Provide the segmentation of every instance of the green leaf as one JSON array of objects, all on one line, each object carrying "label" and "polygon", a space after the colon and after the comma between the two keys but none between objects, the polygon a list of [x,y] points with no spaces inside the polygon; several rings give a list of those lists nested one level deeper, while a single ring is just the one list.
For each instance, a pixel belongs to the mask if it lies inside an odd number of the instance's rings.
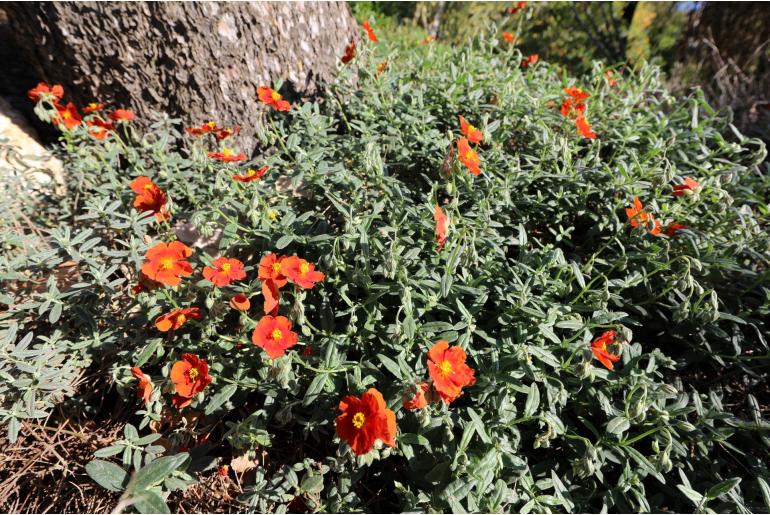
[{"label": "green leaf", "polygon": [[377,353],[377,357],[381,362],[386,369],[394,375],[397,379],[402,380],[402,375],[401,370],[398,364],[394,361],[386,356]]},{"label": "green leaf", "polygon": [[621,435],[622,433],[630,428],[630,422],[625,416],[619,416],[612,419],[607,425],[606,429],[607,433]]},{"label": "green leaf", "polygon": [[524,414],[526,416],[533,416],[539,406],[540,402],[540,393],[537,385],[534,381],[530,386],[525,405]]},{"label": "green leaf", "polygon": [[449,295],[453,281],[452,275],[447,271],[443,276],[441,282],[441,296],[446,297]]},{"label": "green leaf", "polygon": [[152,490],[145,490],[134,495],[132,498],[133,503],[138,512],[144,514],[149,514],[158,513],[167,514],[171,512],[168,506],[158,493]]},{"label": "green leaf", "polygon": [[275,245],[275,248],[279,250],[283,249],[293,242],[294,238],[294,236],[289,234],[286,234],[279,238]]},{"label": "green leaf", "polygon": [[398,436],[398,441],[407,444],[414,444],[421,445],[429,449],[430,448],[430,444],[429,440],[425,437],[421,435],[413,433],[404,433]]},{"label": "green leaf", "polygon": [[486,432],[485,428],[485,424],[479,416],[472,408],[468,407],[467,411],[476,427],[476,431],[483,442],[488,444],[492,441]]},{"label": "green leaf", "polygon": [[741,482],[741,478],[736,477],[734,478],[728,479],[720,482],[712,486],[706,493],[706,497],[709,499],[715,499],[720,496],[727,493],[734,488]]},{"label": "green leaf", "polygon": [[224,403],[228,401],[237,390],[237,385],[233,384],[227,384],[217,393],[211,397],[204,411],[205,415],[210,415],[219,409]]},{"label": "green leaf", "polygon": [[108,490],[118,492],[123,491],[129,479],[128,473],[124,469],[113,463],[104,460],[96,459],[88,463],[85,468],[89,476],[102,487]]},{"label": "green leaf", "polygon": [[551,477],[553,484],[554,488],[554,492],[556,496],[564,507],[566,512],[568,513],[572,512],[575,506],[571,499],[569,491],[553,469],[551,471]]},{"label": "green leaf", "polygon": [[60,318],[62,311],[63,306],[60,302],[55,302],[50,312],[48,317],[49,323],[55,324]]},{"label": "green leaf", "polygon": [[140,492],[160,483],[169,476],[182,465],[190,456],[186,453],[181,453],[173,456],[166,456],[158,458],[138,471],[132,482],[131,487],[131,492]]},{"label": "green leaf", "polygon": [[97,457],[107,457],[116,455],[123,451],[124,447],[120,445],[113,445],[98,450],[93,454]]},{"label": "green leaf", "polygon": [[697,507],[699,506],[703,499],[702,495],[696,491],[690,488],[680,484],[676,487]]},{"label": "green leaf", "polygon": [[142,350],[138,355],[134,363],[138,367],[143,366],[157,350],[162,344],[162,339],[157,338],[150,341]]},{"label": "green leaf", "polygon": [[324,486],[324,480],[323,475],[313,474],[304,478],[300,486],[301,490],[308,493],[319,493],[323,490]]},{"label": "green leaf", "polygon": [[660,483],[665,484],[665,480],[661,474],[654,468],[647,458],[640,453],[632,447],[628,446],[623,448],[628,455],[640,466],[643,471],[652,476],[656,478]]},{"label": "green leaf", "polygon": [[764,501],[765,507],[770,514],[770,487],[764,479],[760,477],[757,477],[757,481],[759,485],[762,495]]},{"label": "green leaf", "polygon": [[327,378],[327,374],[322,373],[317,375],[309,385],[304,397],[303,401],[303,405],[307,406],[314,402],[318,396],[318,395],[323,389],[326,383]]}]

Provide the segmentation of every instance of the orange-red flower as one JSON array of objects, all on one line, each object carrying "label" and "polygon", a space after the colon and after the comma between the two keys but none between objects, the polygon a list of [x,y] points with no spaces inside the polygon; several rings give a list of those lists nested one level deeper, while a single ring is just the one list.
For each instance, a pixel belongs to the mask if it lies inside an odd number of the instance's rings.
[{"label": "orange-red flower", "polygon": [[428,35],[427,37],[420,41],[422,42],[419,42],[423,45],[427,45],[435,41],[436,39],[436,37],[432,35]]},{"label": "orange-red flower", "polygon": [[702,190],[702,186],[694,178],[688,177],[684,179],[683,184],[678,184],[673,186],[673,190],[672,194],[677,197],[684,196],[690,196],[698,193]]},{"label": "orange-red flower", "polygon": [[266,352],[271,359],[275,359],[285,355],[285,351],[295,345],[298,340],[298,336],[295,332],[291,331],[291,323],[286,317],[280,316],[275,317],[270,315],[265,315],[258,323],[253,332],[252,337],[252,342]]},{"label": "orange-red flower", "polygon": [[150,402],[150,398],[153,390],[153,385],[150,376],[143,373],[139,367],[132,367],[131,370],[132,374],[139,382],[137,389],[137,396],[143,399],[146,405]]},{"label": "orange-red flower", "polygon": [[585,113],[586,107],[585,103],[576,100],[572,98],[567,98],[562,102],[560,110],[562,115],[566,117],[572,117],[576,118],[581,116]]},{"label": "orange-red flower", "polygon": [[[110,133],[110,131],[102,127],[97,127],[88,129],[88,134],[92,137],[97,140],[105,140]],[[86,122],[90,128],[94,125],[90,122]]]},{"label": "orange-red flower", "polygon": [[345,64],[349,63],[356,55],[356,44],[355,40],[351,40],[350,44],[346,47],[345,52],[341,60],[342,63]]},{"label": "orange-red flower", "polygon": [[628,218],[631,226],[635,228],[641,225],[647,229],[650,234],[655,235],[661,233],[660,221],[654,218],[652,214],[645,211],[644,206],[636,195],[634,198],[634,205],[625,209]]},{"label": "orange-red flower", "polygon": [[65,107],[58,104],[54,104],[57,112],[52,118],[52,123],[62,126],[63,125],[66,129],[70,130],[80,125],[82,118],[74,104],[70,101]]},{"label": "orange-red flower", "polygon": [[28,98],[35,102],[45,99],[49,100],[53,103],[58,102],[62,98],[64,93],[62,85],[56,85],[50,86],[47,84],[42,82],[28,91]]},{"label": "orange-red flower", "polygon": [[166,210],[165,206],[166,200],[166,195],[152,180],[145,176],[138,176],[130,185],[131,189],[137,194],[132,205],[139,211],[150,211],[154,212],[157,220],[159,221],[170,218],[170,214]]},{"label": "orange-red flower", "polygon": [[539,61],[539,55],[537,54],[532,54],[527,57],[523,59],[521,63],[521,67],[526,69],[527,68],[532,65],[533,65]]},{"label": "orange-red flower", "polygon": [[213,260],[211,267],[204,267],[202,273],[205,279],[211,282],[218,287],[224,287],[235,281],[243,280],[246,276],[243,263],[240,260],[233,258],[220,257]]},{"label": "orange-red flower", "polygon": [[378,42],[378,39],[368,21],[364,21],[362,25],[363,29],[366,31],[368,39],[373,42]]},{"label": "orange-red flower", "polygon": [[248,311],[251,306],[249,297],[242,293],[237,293],[230,299],[229,305],[234,309],[241,311]]},{"label": "orange-red flower", "polygon": [[388,68],[389,64],[387,60],[382,62],[378,65],[376,74],[378,77]]},{"label": "orange-red flower", "polygon": [[478,129],[474,126],[468,123],[465,118],[461,115],[459,115],[459,121],[461,129],[461,133],[467,138],[470,143],[476,144],[480,143],[483,139],[483,132]]},{"label": "orange-red flower", "polygon": [[135,119],[135,114],[132,110],[122,109],[116,109],[108,115],[110,119],[116,122],[129,122]]},{"label": "orange-red flower", "polygon": [[170,378],[175,387],[175,395],[171,402],[179,409],[188,406],[191,402],[193,397],[204,390],[210,383],[212,379],[208,372],[208,366],[206,361],[193,354],[187,353],[181,355],[181,360],[176,362],[173,366],[170,373]]},{"label": "orange-red flower", "polygon": [[513,33],[507,32],[502,32],[502,37],[506,42],[511,43],[511,44],[515,42],[517,38],[516,37]]},{"label": "orange-red flower", "polygon": [[605,77],[609,86],[613,87],[617,85],[617,81],[614,77],[614,74],[612,70],[607,70],[605,73]]},{"label": "orange-red flower", "polygon": [[257,91],[259,99],[262,103],[270,106],[278,111],[289,111],[291,107],[290,103],[283,99],[282,95],[270,88],[265,86],[260,86]]},{"label": "orange-red flower", "polygon": [[315,264],[309,262],[296,256],[285,257],[281,262],[281,273],[295,284],[304,289],[309,289],[314,287],[315,283],[323,281],[325,276],[322,272],[315,270]]},{"label": "orange-red flower", "polygon": [[414,396],[409,399],[404,401],[403,406],[405,409],[412,410],[416,410],[424,408],[429,404],[426,397],[429,387],[428,383],[424,382],[417,386],[417,391]]},{"label": "orange-red flower", "polygon": [[186,132],[192,135],[202,135],[207,133],[214,132],[221,130],[216,121],[210,121],[205,123],[198,127],[186,128]]},{"label": "orange-red flower", "polygon": [[644,206],[636,195],[633,200],[634,205],[625,209],[628,218],[632,227],[636,227],[640,224],[638,223],[647,221],[649,215],[644,210]]},{"label": "orange-red flower", "polygon": [[620,361],[620,356],[608,350],[608,345],[614,345],[617,333],[613,330],[610,330],[603,333],[591,343],[591,349],[594,355],[607,369],[611,370],[615,369],[613,363]]},{"label": "orange-red flower", "polygon": [[580,115],[575,119],[575,123],[579,133],[584,137],[592,140],[596,138],[596,134],[592,130],[590,125],[584,116]]},{"label": "orange-red flower", "polygon": [[274,253],[270,253],[262,258],[260,261],[258,271],[258,278],[263,281],[269,280],[274,282],[276,287],[279,288],[283,287],[287,282],[287,278],[282,271],[282,263],[285,257],[279,257]]},{"label": "orange-red flower", "polygon": [[467,356],[464,350],[458,346],[449,347],[447,340],[440,340],[428,351],[428,364],[429,374],[433,382],[434,387],[445,404],[449,404],[455,400],[461,395],[463,387],[475,384],[474,370],[467,366],[466,361]]},{"label": "orange-red flower", "polygon": [[192,250],[181,242],[177,241],[173,241],[168,244],[164,243],[160,243],[148,250],[141,271],[146,277],[152,280],[168,286],[175,286],[181,283],[181,277],[192,275],[192,265],[185,259],[192,255]]},{"label": "orange-red flower", "polygon": [[196,307],[190,308],[176,309],[160,316],[155,321],[155,325],[158,330],[162,332],[174,331],[183,326],[188,319],[201,319],[201,313],[200,309]]},{"label": "orange-red flower", "polygon": [[227,147],[223,147],[221,152],[208,152],[208,157],[214,159],[224,162],[234,162],[243,161],[247,159],[246,155],[243,153],[237,153],[231,149]]},{"label": "orange-red flower", "polygon": [[[583,101],[589,97],[589,95],[577,87],[564,88],[564,93],[570,97],[564,100],[561,106],[561,114],[567,117],[577,118],[584,117],[586,106]],[[582,125],[578,125],[578,129],[583,133],[581,126],[587,125],[587,122],[583,121]],[[590,132],[590,126],[589,131],[585,133]]]},{"label": "orange-red flower", "polygon": [[480,164],[480,159],[478,154],[475,150],[471,149],[467,138],[460,138],[457,143],[458,155],[460,161],[472,174],[478,176],[481,171],[479,166]]},{"label": "orange-red flower", "polygon": [[585,92],[579,88],[575,87],[571,87],[563,89],[564,93],[576,101],[581,101],[587,99],[590,95]]},{"label": "orange-red flower", "polygon": [[105,105],[104,103],[91,102],[82,109],[84,113],[92,113],[97,112],[103,109]]},{"label": "orange-red flower", "polygon": [[263,310],[265,314],[277,315],[280,299],[280,292],[278,287],[273,280],[266,280],[262,282],[263,306]]},{"label": "orange-red flower", "polygon": [[366,454],[372,450],[376,441],[381,440],[386,446],[395,447],[395,438],[397,430],[394,411],[388,409],[381,392],[371,387],[360,398],[352,395],[345,396],[340,402],[338,408],[342,412],[336,419],[336,431],[339,438],[347,442],[355,454],[360,455]]},{"label": "orange-red flower", "polygon": [[144,273],[140,272],[137,283],[131,290],[132,294],[137,295],[143,291],[151,291],[156,289],[163,285],[155,281],[148,278]]},{"label": "orange-red flower", "polygon": [[527,2],[525,1],[519,1],[512,7],[507,9],[507,14],[511,15],[515,14],[526,6]]},{"label": "orange-red flower", "polygon": [[437,204],[434,211],[434,219],[436,223],[436,227],[435,231],[436,235],[436,240],[438,244],[437,252],[440,252],[445,244],[447,238],[448,218],[443,209]]},{"label": "orange-red flower", "polygon": [[248,169],[245,174],[241,175],[232,175],[232,178],[237,181],[245,183],[250,182],[261,179],[269,169],[269,166],[264,166],[258,170],[255,170],[251,168]]},{"label": "orange-red flower", "polygon": [[242,128],[236,126],[231,128],[222,128],[215,133],[215,138],[219,140],[223,140],[231,136],[239,134]]},{"label": "orange-red flower", "polygon": [[113,131],[114,127],[113,123],[109,122],[97,117],[92,120],[86,122],[88,126],[97,127],[103,128],[109,131]]},{"label": "orange-red flower", "polygon": [[671,237],[675,235],[679,230],[685,229],[687,228],[684,224],[677,223],[671,222],[673,223],[668,224],[664,232],[665,235]]}]

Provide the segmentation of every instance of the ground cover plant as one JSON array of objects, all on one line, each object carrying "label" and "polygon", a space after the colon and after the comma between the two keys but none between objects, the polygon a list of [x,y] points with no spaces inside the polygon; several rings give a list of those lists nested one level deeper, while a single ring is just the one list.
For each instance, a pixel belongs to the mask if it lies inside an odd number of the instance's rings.
[{"label": "ground cover plant", "polygon": [[[565,81],[546,62],[520,54],[514,37],[492,32],[463,47],[437,46],[428,40],[409,51],[386,51],[373,24],[341,56],[339,79],[316,101],[290,103],[280,95],[281,84],[265,84],[254,95],[267,111],[253,158],[238,150],[238,127],[222,127],[212,120],[187,128],[160,114],[149,131],[138,131],[130,106],[73,106],[56,86],[41,85],[29,93],[41,118],[62,129],[60,152],[68,171],[68,195],[43,194],[35,204],[5,195],[0,274],[9,287],[2,294],[0,413],[9,441],[16,441],[24,421],[46,418],[55,407],[98,417],[97,390],[116,392],[135,412],[115,441],[95,452],[85,469],[98,485],[121,496],[121,509],[160,513],[212,469],[242,511],[427,511],[540,512],[761,511],[770,509],[767,404],[767,317],[770,304],[767,170],[763,143],[745,138],[697,94],[676,99],[665,91],[654,66],[621,73],[596,65],[590,74]],[[16,210],[37,222],[39,233],[11,226]]]}]

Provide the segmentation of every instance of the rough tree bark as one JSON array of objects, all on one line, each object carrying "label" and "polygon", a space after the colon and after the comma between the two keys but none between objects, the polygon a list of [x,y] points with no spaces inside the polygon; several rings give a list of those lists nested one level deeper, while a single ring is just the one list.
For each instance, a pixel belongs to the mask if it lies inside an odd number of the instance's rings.
[{"label": "rough tree bark", "polygon": [[97,100],[133,109],[144,119],[152,111],[163,111],[192,125],[214,120],[225,126],[241,125],[244,129],[240,142],[246,151],[252,150],[255,142],[248,128],[258,122],[262,109],[256,100],[256,88],[279,79],[287,80],[281,90],[289,99],[316,93],[320,82],[331,79],[345,48],[352,38],[358,38],[356,23],[346,3],[342,2],[162,2],[158,3],[130,2],[11,2],[1,5],[7,12],[17,40],[29,53],[28,59],[44,81],[64,84],[70,98],[80,105]]}]

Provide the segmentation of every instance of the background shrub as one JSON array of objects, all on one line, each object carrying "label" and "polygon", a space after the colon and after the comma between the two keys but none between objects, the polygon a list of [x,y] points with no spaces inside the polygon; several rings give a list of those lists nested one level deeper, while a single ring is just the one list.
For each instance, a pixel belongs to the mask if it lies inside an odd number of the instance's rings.
[{"label": "background shrub", "polygon": [[[520,51],[491,35],[463,48],[425,45],[403,53],[364,43],[323,99],[294,106],[290,114],[271,112],[267,124],[253,128],[262,142],[256,157],[241,165],[220,164],[206,156],[218,143],[185,135],[174,121],[160,116],[149,133],[139,134],[128,123],[103,142],[90,138],[82,127],[62,135],[61,155],[69,173],[70,196],[29,204],[14,200],[3,205],[6,215],[17,208],[50,229],[44,239],[3,230],[2,278],[18,286],[4,294],[2,413],[12,439],[19,419],[43,417],[58,398],[75,393],[75,379],[93,360],[92,377],[108,376],[127,402],[134,402],[136,383],[129,369],[137,365],[156,382],[150,404],[141,405],[124,439],[98,453],[88,472],[104,487],[133,494],[139,511],[162,510],[166,491],[185,489],[199,472],[238,455],[254,460],[254,470],[240,499],[250,510],[298,509],[298,497],[308,510],[536,511],[743,511],[769,509],[767,429],[756,392],[767,393],[768,232],[767,181],[764,144],[744,137],[697,94],[675,99],[661,87],[658,69],[645,66],[610,85],[599,62],[584,77],[566,82],[545,62],[522,70]],[[300,344],[276,361],[248,342],[263,303],[255,266],[267,252],[305,257],[327,275],[313,290],[284,294],[280,309],[300,334]],[[397,446],[357,457],[333,435],[338,400],[376,386],[398,418]],[[477,382],[449,407],[436,403],[418,412],[400,409],[419,381],[427,380],[426,351],[440,338],[465,348]],[[178,288],[131,293],[148,247],[182,237],[181,221],[195,235],[194,274]],[[170,406],[169,368],[186,351],[207,358],[213,383],[181,413]],[[452,153],[460,113],[485,133],[480,177],[469,175]],[[171,223],[133,210],[129,183],[138,175],[150,176],[170,197]],[[245,262],[248,279],[221,290],[202,280],[200,270],[219,254]],[[588,91],[587,116],[598,137],[583,139],[559,110],[567,85]],[[631,229],[624,211],[637,195],[658,219],[688,227],[669,237]],[[611,328],[623,336],[622,359],[611,373],[591,356],[590,341]],[[173,334],[157,333],[151,321],[176,306],[200,306],[204,315]],[[432,212],[439,203],[451,219],[447,245],[437,253]],[[68,401],[70,409],[92,411],[94,392],[84,383]],[[698,196],[675,198],[671,185],[694,176],[704,188]],[[231,175],[265,165],[271,168],[261,181],[237,184]],[[235,291],[252,296],[251,314],[240,314],[227,305]],[[78,272],[71,282],[52,273],[70,261]],[[47,278],[46,289],[17,287],[30,279]]]}]

